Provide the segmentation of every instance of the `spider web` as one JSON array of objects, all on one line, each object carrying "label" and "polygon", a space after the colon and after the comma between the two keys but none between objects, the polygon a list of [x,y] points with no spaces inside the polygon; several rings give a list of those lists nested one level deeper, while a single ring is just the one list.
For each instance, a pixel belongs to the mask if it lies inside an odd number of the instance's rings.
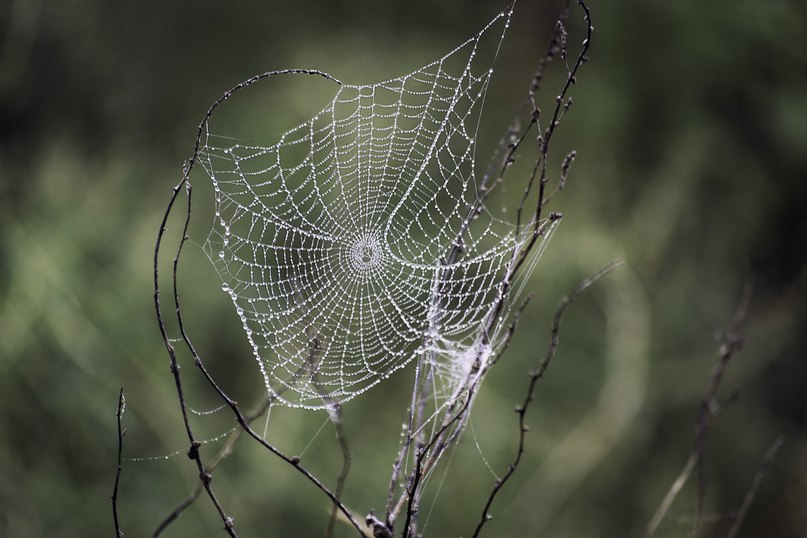
[{"label": "spider web", "polygon": [[329,105],[306,122],[282,134],[275,144],[264,146],[212,134],[207,126],[199,156],[214,185],[216,215],[204,249],[222,278],[222,290],[231,297],[270,394],[288,405],[319,409],[352,399],[418,357],[433,356],[447,393],[469,370],[462,357],[477,355],[482,338],[495,347],[495,339],[482,334],[504,292],[503,281],[527,235],[490,215],[478,201],[474,167],[475,135],[492,68],[479,60],[480,41],[488,33],[499,43],[509,22],[509,11],[499,15],[479,33],[442,58],[407,75],[372,85],[341,85]]}]

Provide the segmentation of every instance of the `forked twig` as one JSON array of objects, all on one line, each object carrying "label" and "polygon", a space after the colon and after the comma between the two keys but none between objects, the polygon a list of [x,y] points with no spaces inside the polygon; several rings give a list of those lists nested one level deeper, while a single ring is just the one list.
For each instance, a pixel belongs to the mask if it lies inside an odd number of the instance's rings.
[{"label": "forked twig", "polygon": [[185,167],[182,180],[174,189],[170,202],[162,220],[155,249],[154,257],[155,305],[161,334],[169,356],[170,369],[174,379],[185,429],[190,445],[187,453],[189,458],[195,462],[199,475],[200,481],[224,523],[224,530],[233,538],[237,537],[233,518],[227,515],[211,486],[212,476],[205,469],[199,450],[201,443],[196,440],[189,419],[180,372],[180,367],[176,357],[176,352],[168,337],[166,328],[163,320],[159,296],[159,251],[167,220],[183,184],[187,193],[188,200],[182,235],[172,263],[172,274],[173,294],[177,317],[181,322],[177,282],[177,274],[178,264],[183,247],[188,237],[187,233],[191,214],[191,188],[188,178],[192,164],[189,162]]},{"label": "forked twig", "polygon": [[581,282],[569,293],[561,298],[556,309],[550,331],[550,336],[548,348],[537,370],[530,372],[530,380],[523,402],[514,409],[518,415],[519,439],[516,454],[503,476],[495,481],[473,534],[474,538],[479,536],[484,526],[492,517],[489,512],[492,505],[498,493],[515,472],[525,452],[525,441],[528,428],[525,422],[526,413],[531,403],[534,399],[535,388],[539,379],[543,377],[552,360],[556,355],[559,343],[560,329],[560,323],[565,312],[569,305],[575,301],[577,297],[598,281],[621,266],[624,262],[620,259],[609,263]]},{"label": "forked twig", "polygon": [[[415,468],[412,483],[407,486],[408,494],[408,499],[405,522],[402,537],[407,538],[416,535],[411,526],[412,518],[416,516],[417,508],[418,491],[420,482],[428,472],[430,467],[439,459],[439,455],[445,448],[445,443],[436,455],[431,450],[434,446],[440,442],[444,434],[457,422],[464,420],[466,413],[473,398],[473,389],[469,390],[461,408],[447,421],[442,426],[432,437],[428,444],[418,449],[416,456]],[[425,457],[428,453],[430,457],[428,461],[424,462]]]},{"label": "forked twig", "polygon": [[[197,482],[189,494],[181,501],[177,505],[160,523],[151,534],[151,538],[156,538],[160,536],[182,513],[196,501],[203,490],[202,482]],[[205,468],[207,473],[212,474],[215,469],[231,454],[235,444],[244,432],[241,428],[232,431],[223,445],[212,459],[207,463]],[[271,398],[267,398],[247,415],[248,422],[251,423],[255,420],[263,415],[270,407],[272,400]]]},{"label": "forked twig", "polygon": [[[528,259],[539,238],[544,236],[548,227],[541,219],[543,209],[547,202],[545,190],[549,179],[547,171],[547,160],[552,139],[560,122],[560,117],[563,106],[571,87],[576,81],[576,75],[580,68],[588,59],[587,55],[590,45],[593,28],[589,9],[583,0],[578,0],[578,5],[583,9],[586,26],[586,36],[582,43],[581,49],[572,67],[568,72],[561,91],[557,96],[550,125],[539,139],[540,150],[521,203],[517,211],[517,227],[520,227],[521,215],[527,198],[531,190],[536,171],[540,169],[539,191],[535,206],[532,236],[516,255],[516,260],[505,278],[501,297],[491,317],[490,323],[495,323],[503,312],[510,285]],[[540,111],[534,101],[534,92],[538,87],[538,81],[542,79],[545,59],[556,54],[557,37],[553,36],[546,54],[534,80],[530,96],[533,107],[533,118],[537,121]],[[549,216],[550,223],[562,219],[562,214],[553,212]],[[565,8],[558,21],[561,28],[567,12],[569,1],[567,0]],[[568,171],[568,157],[564,160],[565,170],[562,169],[562,177],[565,184],[565,175]],[[566,55],[565,39],[561,44],[561,49]]]}]

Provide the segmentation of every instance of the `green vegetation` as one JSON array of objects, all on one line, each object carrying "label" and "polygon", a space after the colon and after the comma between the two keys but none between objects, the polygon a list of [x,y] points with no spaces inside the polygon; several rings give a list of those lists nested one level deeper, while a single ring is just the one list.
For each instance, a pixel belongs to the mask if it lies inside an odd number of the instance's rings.
[{"label": "green vegetation", "polygon": [[[618,255],[628,263],[582,296],[564,318],[559,355],[538,387],[529,416],[526,459],[493,507],[488,536],[639,536],[692,451],[697,411],[719,354],[715,333],[729,327],[749,277],[755,287],[742,333],[744,346],[733,359],[717,397],[724,407],[708,436],[704,451],[706,536],[725,536],[767,450],[779,435],[787,436],[753,502],[739,536],[797,537],[807,535],[807,366],[803,346],[807,305],[807,182],[807,9],[798,1],[702,3],[617,0],[592,6],[595,30],[592,52],[573,91],[574,105],[559,134],[556,159],[572,148],[578,153],[566,190],[552,203],[565,217],[533,277],[534,298],[507,353],[482,388],[469,430],[452,460],[425,535],[470,536],[493,481],[511,461],[517,444],[516,406],[541,358],[555,305],[578,281]],[[0,313],[0,535],[81,537],[112,534],[111,491],[115,468],[115,406],[121,385],[126,391],[124,458],[159,458],[124,462],[119,504],[125,535],[147,536],[199,480],[185,453],[187,443],[153,310],[151,260],[159,220],[191,146],[200,115],[223,90],[254,73],[282,67],[317,67],[347,82],[370,82],[405,73],[455,47],[503,7],[499,2],[296,3],[294,7],[265,2],[123,3],[13,1],[0,4]],[[243,440],[216,473],[215,488],[242,536],[319,536],[328,520],[328,501],[290,467]],[[264,389],[240,327],[201,248],[212,210],[206,178],[197,174],[198,206],[181,283],[189,329],[215,376],[248,409]],[[361,515],[383,506],[411,371],[406,370],[345,407],[345,423],[355,461],[345,492],[346,504]],[[483,116],[478,155],[486,157],[516,111],[547,39],[558,6],[521,0],[501,51]],[[289,454],[301,453],[309,467],[332,485],[341,464],[330,424],[321,413],[274,408],[269,438]],[[325,103],[333,87],[302,77],[279,83],[265,114],[244,119],[259,135],[281,133]],[[164,536],[217,536],[222,525],[208,499],[202,497]],[[694,476],[673,504],[656,536],[687,536],[697,495]],[[219,405],[185,356],[180,356],[195,409]],[[233,428],[232,416],[223,411],[197,421],[200,438],[212,438]],[[496,208],[513,208],[522,190],[506,186]],[[201,447],[207,459],[221,446],[212,442]]]}]

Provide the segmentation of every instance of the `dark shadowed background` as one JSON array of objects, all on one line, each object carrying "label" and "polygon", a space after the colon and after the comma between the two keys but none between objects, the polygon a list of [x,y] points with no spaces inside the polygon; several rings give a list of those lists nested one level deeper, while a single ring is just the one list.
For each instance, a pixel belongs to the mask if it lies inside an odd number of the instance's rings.
[{"label": "dark shadowed background", "polygon": [[[560,352],[540,386],[530,416],[526,460],[493,507],[488,536],[638,536],[692,451],[698,406],[718,356],[717,334],[729,326],[749,278],[755,286],[743,332],[744,342],[718,392],[722,410],[704,446],[706,536],[725,536],[770,444],[786,435],[743,525],[740,536],[794,537],[807,536],[807,410],[807,217],[807,6],[798,0],[644,1],[591,2],[595,31],[590,56],[573,91],[574,104],[559,133],[555,167],[571,148],[579,152],[567,189],[552,204],[566,216],[531,280],[536,295],[507,354],[484,385],[469,428],[449,467],[433,479],[426,536],[470,536],[494,479],[514,456],[517,439],[516,406],[545,347],[554,305],[576,282],[614,257],[623,256],[627,265],[582,296],[563,322]],[[316,67],[354,84],[399,76],[441,56],[475,33],[506,4],[495,1],[296,2],[1,0],[0,19],[0,536],[112,536],[110,501],[116,458],[115,407],[121,385],[127,393],[125,462],[119,501],[125,535],[146,536],[195,484],[197,472],[182,452],[187,444],[152,307],[151,258],[158,224],[205,110],[224,90],[258,72],[289,67]],[[216,474],[215,487],[242,536],[320,536],[328,516],[328,501],[290,468],[244,441]],[[188,327],[212,370],[245,405],[259,399],[262,382],[238,323],[201,248],[193,245],[185,262]],[[355,455],[344,501],[359,514],[381,509],[404,409],[397,403],[411,375],[405,370],[346,406],[346,428]],[[520,105],[557,13],[558,2],[520,0],[497,63],[480,130],[478,155],[486,156]],[[340,463],[331,427],[320,412],[275,409],[269,438],[332,483]],[[255,126],[279,134],[326,104],[333,88],[305,77],[282,83]],[[210,501],[202,497],[165,536],[224,536]],[[657,536],[689,536],[695,500],[695,481],[689,482],[672,506]],[[182,356],[193,405],[203,410],[217,404]],[[214,438],[233,427],[229,414],[195,417],[202,438]],[[205,178],[197,174],[200,216],[211,211]],[[512,186],[492,210],[512,209],[521,189]],[[582,40],[579,11],[573,11],[570,44]],[[544,102],[551,105],[561,73],[548,79]],[[203,242],[206,219],[198,218],[191,239]],[[220,446],[213,441],[202,448],[207,458]]]}]

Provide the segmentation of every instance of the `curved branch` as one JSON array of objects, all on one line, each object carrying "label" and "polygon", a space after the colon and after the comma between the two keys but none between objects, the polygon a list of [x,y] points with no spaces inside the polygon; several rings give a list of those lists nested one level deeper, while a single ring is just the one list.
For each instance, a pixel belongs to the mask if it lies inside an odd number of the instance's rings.
[{"label": "curved branch", "polygon": [[276,75],[303,74],[320,76],[341,85],[339,80],[322,71],[303,69],[288,69],[277,71],[272,71],[251,77],[227,91],[211,105],[198,125],[193,154],[184,167],[182,176],[179,182],[174,188],[159,228],[154,253],[154,302],[160,332],[168,353],[171,371],[174,378],[183,420],[190,445],[188,456],[196,463],[202,485],[222,518],[226,530],[232,537],[236,536],[233,519],[227,515],[214,493],[210,484],[212,477],[206,470],[199,453],[200,443],[195,439],[188,415],[176,352],[168,336],[163,316],[160,298],[159,267],[159,255],[168,219],[183,187],[187,191],[188,201],[182,235],[173,262],[172,277],[173,295],[176,315],[182,339],[192,356],[197,367],[210,385],[233,412],[240,427],[262,446],[294,467],[327,496],[348,519],[361,536],[365,535],[358,522],[334,494],[311,473],[301,465],[299,458],[285,455],[252,430],[236,402],[230,398],[211,377],[185,330],[182,316],[177,284],[178,265],[183,247],[188,238],[187,234],[191,215],[191,197],[192,191],[189,178],[193,167],[197,161],[203,132],[216,108],[236,92],[261,80]]}]

